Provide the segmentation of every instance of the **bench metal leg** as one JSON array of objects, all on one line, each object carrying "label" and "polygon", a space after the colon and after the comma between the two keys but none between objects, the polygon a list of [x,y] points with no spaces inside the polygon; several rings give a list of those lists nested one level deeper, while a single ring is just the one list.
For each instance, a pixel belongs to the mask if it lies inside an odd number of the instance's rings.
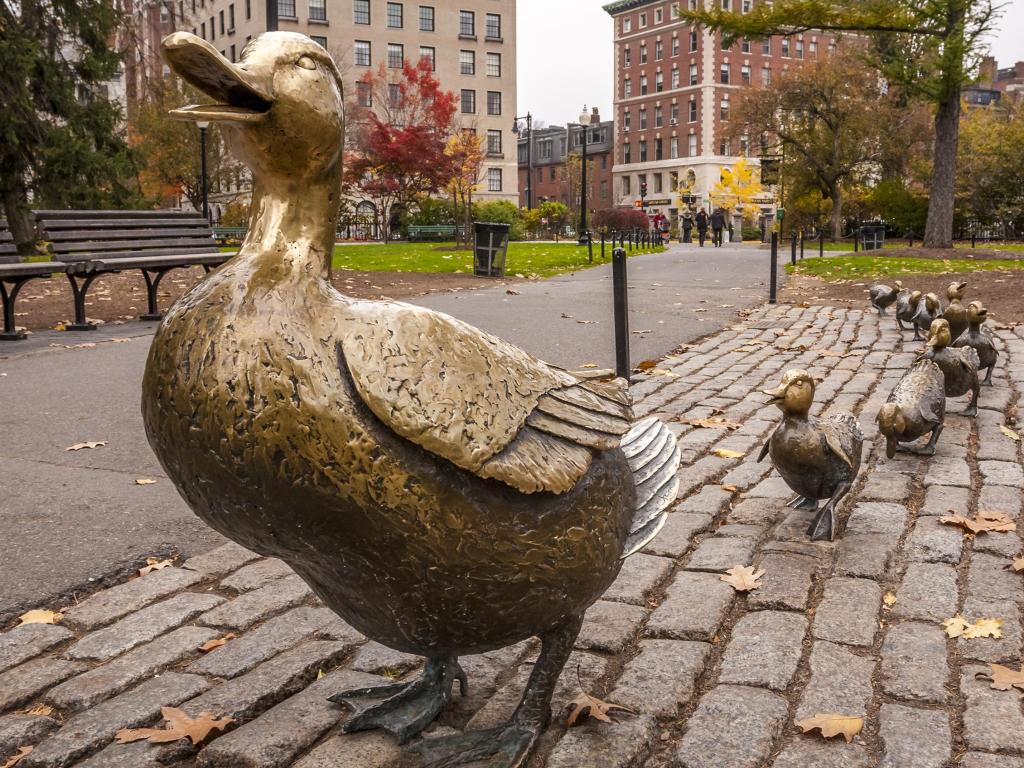
[{"label": "bench metal leg", "polygon": [[148,311],[146,314],[140,315],[140,319],[146,321],[158,321],[162,319],[162,315],[159,310],[157,295],[159,284],[163,277],[172,267],[152,269],[142,269],[143,275],[146,283],[147,291]]},{"label": "bench metal leg", "polygon": [[0,280],[0,299],[2,299],[4,323],[3,331],[0,335],[0,340],[21,340],[27,337],[26,332],[16,329],[14,309],[17,296],[21,288],[31,277],[9,279],[10,287],[9,289],[6,280]]},{"label": "bench metal leg", "polygon": [[65,330],[72,331],[95,331],[98,326],[87,321],[85,310],[85,298],[88,290],[92,283],[101,273],[95,272],[82,277],[70,274],[67,275],[73,291],[74,300],[75,322],[65,326]]}]

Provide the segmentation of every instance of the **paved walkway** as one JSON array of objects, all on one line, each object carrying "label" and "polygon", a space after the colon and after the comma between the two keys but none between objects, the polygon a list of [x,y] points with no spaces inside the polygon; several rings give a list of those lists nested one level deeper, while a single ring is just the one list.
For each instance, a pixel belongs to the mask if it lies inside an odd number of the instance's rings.
[{"label": "paved walkway", "polygon": [[[70,596],[127,575],[150,555],[180,551],[185,557],[201,553],[224,541],[191,513],[164,475],[146,441],[138,405],[140,384],[154,323],[131,323],[121,326],[105,326],[95,333],[37,333],[25,342],[0,342],[0,415],[0,473],[5,491],[0,494],[0,523],[8,535],[0,575],[0,624],[38,601]],[[736,318],[737,309],[762,302],[768,255],[754,246],[714,249],[675,245],[666,252],[629,259],[633,362],[660,356],[680,343],[717,331]],[[569,367],[588,362],[614,368],[610,270],[607,265],[557,278],[520,285],[515,296],[501,288],[424,296],[415,301],[484,327],[552,362]],[[101,449],[69,452],[64,449],[82,441],[106,441]],[[155,485],[135,485],[142,478],[158,480]],[[702,288],[684,288],[684,281]]]},{"label": "paved walkway", "polygon": [[[1024,376],[1024,340],[1010,331],[998,331],[1003,353],[992,388],[984,388],[977,421],[950,415],[936,457],[886,460],[872,420],[917,348],[872,314],[841,309],[781,307],[760,311],[665,364],[670,375],[651,375],[635,387],[641,413],[660,413],[680,435],[684,461],[679,498],[662,533],[643,553],[627,560],[620,577],[591,611],[555,697],[555,718],[532,765],[550,768],[805,768],[1024,768],[1024,717],[1016,690],[996,691],[974,676],[991,662],[1020,665],[1024,576],[1005,569],[1021,548],[1020,531],[970,537],[937,521],[940,514],[994,509],[1020,516],[1022,477],[1019,446],[998,429],[1016,409]],[[18,768],[73,765],[88,768],[179,766],[249,768],[392,768],[410,757],[383,734],[340,735],[344,711],[324,699],[339,688],[415,674],[418,660],[366,641],[317,603],[283,564],[227,546],[96,594],[68,609],[60,625],[28,625],[0,635],[0,760],[20,745],[36,745]],[[842,507],[837,542],[812,544],[804,538],[809,515],[783,506],[789,491],[755,454],[778,418],[759,393],[793,366],[821,375],[816,410],[853,409],[867,434],[864,471]],[[517,647],[463,659],[471,687],[438,721],[441,728],[480,728],[499,723],[514,707],[537,647],[524,642]],[[234,717],[235,726],[197,752],[185,743],[113,745],[116,730],[157,722],[161,705]],[[577,692],[577,671],[586,691],[637,711],[613,725],[592,722],[566,731],[563,707]],[[821,712],[866,717],[865,729],[849,743],[799,733],[793,722]],[[940,622],[957,614],[1003,620],[1000,639],[948,640]],[[722,570],[751,562],[766,571],[761,588],[743,596],[719,580]],[[686,421],[719,413],[744,425],[734,432],[696,427]],[[231,632],[239,636],[204,656],[198,645]],[[40,703],[54,708],[50,714],[15,714]],[[714,455],[721,448],[746,454],[738,459]]]}]

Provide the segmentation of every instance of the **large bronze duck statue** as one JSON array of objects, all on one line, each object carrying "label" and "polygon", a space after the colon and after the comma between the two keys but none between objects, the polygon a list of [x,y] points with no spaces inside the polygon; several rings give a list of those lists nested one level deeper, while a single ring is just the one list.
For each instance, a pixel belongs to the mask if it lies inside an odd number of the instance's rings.
[{"label": "large bronze duck statue", "polygon": [[343,110],[341,75],[327,51],[303,35],[275,31],[253,39],[235,65],[198,37],[178,32],[164,39],[163,51],[170,68],[217,103],[175,110],[177,118],[221,121],[227,143],[251,169],[254,187],[248,234],[238,254],[171,307],[155,335],[144,376],[142,408],[147,434],[162,466],[196,514],[218,531],[254,551],[285,560],[328,606],[363,634],[394,649],[427,657],[424,674],[412,682],[339,693],[331,698],[357,709],[345,730],[381,728],[405,742],[426,728],[450,699],[453,681],[466,682],[457,657],[501,648],[536,635],[542,650],[516,712],[505,726],[420,742],[430,765],[461,765],[488,757],[501,767],[523,766],[550,716],[550,697],[580,629],[583,614],[616,578],[623,558],[643,547],[660,529],[676,493],[679,453],[673,434],[655,418],[635,423],[625,382],[601,383],[576,377],[451,317],[405,304],[356,300],[340,293],[325,279],[333,248],[342,176]]},{"label": "large bronze duck statue", "polygon": [[933,293],[928,293],[923,296],[913,320],[915,331],[914,340],[920,339],[919,331],[923,331],[927,336],[934,320],[942,317],[942,306],[937,296]]},{"label": "large bronze duck statue", "polygon": [[872,306],[877,310],[880,317],[887,315],[885,309],[895,303],[899,294],[903,290],[901,281],[896,280],[893,287],[879,283],[870,286],[869,291],[869,299]]},{"label": "large bronze duck statue", "polygon": [[955,339],[952,346],[956,348],[963,347],[969,347],[975,350],[979,359],[979,370],[986,369],[986,376],[982,383],[991,386],[993,370],[998,358],[998,353],[990,330],[984,324],[987,319],[988,311],[980,301],[973,301],[968,305],[967,310],[968,329]]},{"label": "large bronze duck statue", "polygon": [[953,348],[948,322],[942,317],[932,322],[925,350],[918,358],[934,361],[941,370],[944,376],[945,395],[949,397],[958,397],[970,392],[972,397],[967,409],[963,411],[963,416],[976,416],[980,388],[978,376],[979,357],[976,351],[970,347]]},{"label": "large bronze duck statue", "polygon": [[815,392],[814,380],[807,371],[794,369],[786,372],[779,387],[765,392],[770,398],[768,404],[778,406],[785,416],[766,442],[758,458],[759,463],[769,454],[773,464],[787,484],[798,496],[788,504],[799,509],[815,511],[821,498],[828,500],[815,517],[807,531],[812,540],[833,540],[835,531],[835,508],[852,486],[860,467],[863,435],[856,419],[852,414],[843,412],[820,419],[809,415]]},{"label": "large bronze duck statue", "polygon": [[949,322],[951,338],[955,341],[968,329],[967,309],[962,302],[967,283],[957,281],[951,283],[947,289],[948,306],[942,311],[942,317]]},{"label": "large bronze duck statue", "polygon": [[[946,403],[944,377],[938,365],[930,360],[918,359],[903,375],[876,416],[880,432],[886,439],[886,454],[891,460],[897,451],[912,452],[928,455],[934,455],[937,441],[943,429]],[[929,433],[931,438],[925,448],[917,450],[905,446]]]},{"label": "large bronze duck statue", "polygon": [[906,329],[902,323],[909,323],[914,333],[914,340],[920,339],[919,330],[914,322],[914,319],[920,307],[920,301],[923,294],[919,291],[911,291],[904,289],[899,292],[897,296],[895,313],[897,325],[901,332]]}]

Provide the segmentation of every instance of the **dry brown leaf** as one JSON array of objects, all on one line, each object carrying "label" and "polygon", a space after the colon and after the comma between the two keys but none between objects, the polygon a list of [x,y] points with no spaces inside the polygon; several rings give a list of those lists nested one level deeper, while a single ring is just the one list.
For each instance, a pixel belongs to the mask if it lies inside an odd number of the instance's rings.
[{"label": "dry brown leaf", "polygon": [[154,571],[161,570],[172,565],[175,558],[161,560],[155,557],[150,557],[146,559],[147,565],[139,569],[138,574],[139,576],[143,576],[150,572]]},{"label": "dry brown leaf", "polygon": [[883,600],[884,605],[888,607],[892,607],[896,603],[897,597],[892,591],[884,593]]},{"label": "dry brown leaf", "polygon": [[643,360],[636,366],[636,370],[641,371],[646,371],[656,367],[658,364],[658,360]]},{"label": "dry brown leaf", "polygon": [[203,652],[209,652],[224,645],[229,641],[237,637],[236,633],[230,632],[219,638],[212,639],[199,646],[199,650]]},{"label": "dry brown leaf", "polygon": [[614,722],[608,713],[619,711],[635,714],[634,710],[612,703],[605,702],[582,691],[569,703],[569,710],[566,722],[568,728],[580,723],[588,717],[607,723]]},{"label": "dry brown leaf", "polygon": [[752,566],[743,566],[737,565],[727,570],[725,575],[721,575],[719,579],[731,585],[737,592],[747,592],[760,587],[759,581],[765,574],[764,570],[757,570]]},{"label": "dry brown leaf", "polygon": [[742,424],[723,418],[706,418],[702,419],[694,419],[684,422],[696,427],[714,429],[721,429],[736,430],[742,427]]},{"label": "dry brown leaf", "polygon": [[1016,530],[1016,523],[1003,512],[993,511],[980,511],[972,519],[956,513],[938,518],[940,523],[959,526],[969,533],[976,534],[990,532],[1011,532]]},{"label": "dry brown leaf", "polygon": [[86,441],[84,442],[80,442],[65,448],[65,451],[76,451],[84,449],[93,449],[107,445],[107,441]]},{"label": "dry brown leaf", "polygon": [[[990,663],[990,671],[977,673],[976,678],[980,679],[991,680],[990,688],[1005,691],[1015,687],[1024,691],[1024,664],[1023,662],[1019,671],[998,664]],[[1020,695],[1024,696],[1024,692]]]},{"label": "dry brown leaf", "polygon": [[133,482],[137,485],[143,486],[146,485],[152,485],[157,483],[157,480],[149,478],[138,478]]},{"label": "dry brown leaf", "polygon": [[1014,557],[1012,564],[1005,566],[1005,569],[1014,571],[1015,572],[1019,572],[1024,571],[1024,556],[1020,556],[1018,557]]},{"label": "dry brown leaf", "polygon": [[722,484],[721,487],[724,490],[730,492],[737,492],[740,490],[737,486],[730,484]]},{"label": "dry brown leaf", "polygon": [[1021,442],[1021,436],[1017,432],[1004,425],[1000,425],[1000,431],[1006,436],[1017,442]]},{"label": "dry brown leaf", "polygon": [[998,638],[1002,637],[1001,627],[1004,623],[1002,619],[990,618],[983,618],[975,622],[963,632],[963,638],[967,639],[986,638],[984,637]]},{"label": "dry brown leaf", "polygon": [[61,613],[46,609],[33,609],[19,616],[19,625],[30,624],[54,624],[60,621],[63,617]]},{"label": "dry brown leaf", "polygon": [[742,458],[746,454],[743,452],[721,448],[716,448],[713,452],[716,456],[727,459]]},{"label": "dry brown leaf", "polygon": [[119,730],[116,734],[117,743],[127,743],[144,740],[154,743],[172,742],[187,737],[193,745],[198,745],[207,739],[212,731],[225,729],[227,725],[233,722],[233,718],[228,717],[217,719],[209,712],[200,713],[197,718],[191,718],[181,710],[173,707],[163,707],[161,713],[168,727],[164,729],[146,728]]},{"label": "dry brown leaf", "polygon": [[18,752],[2,764],[1,768],[12,768],[34,750],[34,746],[22,746],[18,748]]},{"label": "dry brown leaf", "polygon": [[55,713],[55,709],[51,706],[46,704],[36,704],[36,705],[24,711],[24,714],[47,717],[52,715]]},{"label": "dry brown leaf", "polygon": [[851,716],[833,713],[818,713],[812,717],[794,722],[805,733],[818,728],[825,739],[842,735],[848,744],[856,735],[860,733],[864,725],[864,718],[859,716]]}]

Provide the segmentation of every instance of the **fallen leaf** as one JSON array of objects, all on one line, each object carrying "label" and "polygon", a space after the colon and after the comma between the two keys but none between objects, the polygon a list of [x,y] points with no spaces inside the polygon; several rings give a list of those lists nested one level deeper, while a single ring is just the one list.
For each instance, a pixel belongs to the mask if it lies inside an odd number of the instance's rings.
[{"label": "fallen leaf", "polygon": [[730,492],[737,492],[740,490],[737,486],[730,484],[723,484],[721,486],[723,490]]},{"label": "fallen leaf", "polygon": [[1021,670],[1017,671],[998,664],[990,663],[990,671],[977,673],[975,678],[991,680],[990,688],[1005,691],[1015,687],[1024,691],[1024,662],[1021,666]]},{"label": "fallen leaf", "polygon": [[885,606],[890,607],[894,605],[897,600],[897,596],[892,592],[886,592],[883,598],[883,602]]},{"label": "fallen leaf", "polygon": [[19,616],[19,625],[30,624],[54,624],[60,621],[63,617],[61,613],[46,609],[33,609]]},{"label": "fallen leaf", "polygon": [[54,714],[55,710],[52,706],[44,704],[38,704],[24,711],[24,714],[47,717]]},{"label": "fallen leaf", "polygon": [[211,713],[207,712],[200,713],[197,718],[191,718],[181,710],[173,707],[163,707],[161,713],[168,727],[164,729],[146,728],[119,730],[116,734],[117,743],[127,743],[144,740],[154,743],[172,742],[187,737],[194,746],[204,742],[213,730],[222,730],[234,720],[229,717],[215,719]]},{"label": "fallen leaf", "polygon": [[765,574],[764,570],[757,570],[752,566],[743,566],[737,565],[727,570],[725,575],[720,575],[720,580],[725,582],[732,586],[736,592],[747,592],[759,588],[760,584],[759,581]]},{"label": "fallen leaf", "polygon": [[948,637],[953,638],[961,636],[970,625],[962,615],[959,614],[949,619],[943,621],[942,624]]},{"label": "fallen leaf", "polygon": [[808,718],[794,722],[805,733],[818,728],[825,739],[842,735],[848,744],[856,735],[860,733],[864,725],[864,717],[852,716],[833,713],[822,714],[820,713]]},{"label": "fallen leaf", "polygon": [[585,363],[581,365],[580,364],[579,368],[584,369],[593,369],[597,368],[597,364],[595,363]]},{"label": "fallen leaf", "polygon": [[143,576],[150,572],[163,569],[172,565],[174,561],[174,558],[161,560],[155,557],[150,557],[146,559],[147,565],[139,569],[138,574],[139,576]]},{"label": "fallen leaf", "polygon": [[620,711],[636,714],[633,710],[616,704],[605,702],[584,692],[580,692],[568,705],[569,710],[566,722],[567,728],[583,722],[580,718],[585,719],[589,717],[602,722],[609,723],[613,722],[609,712]]},{"label": "fallen leaf", "polygon": [[658,364],[658,360],[643,360],[636,366],[636,370],[641,371],[646,371],[655,368]]},{"label": "fallen leaf", "polygon": [[659,368],[654,368],[646,372],[650,375],[665,376],[672,378],[676,378],[680,376],[679,375],[667,369]]},{"label": "fallen leaf", "polygon": [[988,532],[1011,532],[1016,530],[1016,523],[1003,512],[995,511],[983,511],[977,513],[973,519],[955,513],[951,515],[943,516],[939,518],[940,523],[959,526],[971,533],[976,534]]},{"label": "fallen leaf", "polygon": [[510,288],[511,289],[506,289],[506,294],[509,295],[520,295],[520,292]]},{"label": "fallen leaf", "polygon": [[134,481],[136,485],[152,485],[157,483],[157,480],[149,478],[139,478]]},{"label": "fallen leaf", "polygon": [[830,349],[819,350],[819,356],[824,357],[831,357],[842,358],[846,357],[846,353]]},{"label": "fallen leaf", "polygon": [[1000,425],[1000,431],[1006,436],[1017,442],[1021,442],[1021,436],[1017,432],[1004,425]]},{"label": "fallen leaf", "polygon": [[107,441],[87,441],[85,442],[77,443],[66,448],[65,451],[76,451],[84,449],[93,449],[107,445]]},{"label": "fallen leaf", "polygon": [[994,638],[998,638],[1002,637],[1001,627],[1004,623],[1002,619],[990,618],[984,618],[977,621],[965,630],[962,635],[964,639],[972,639],[989,637]]},{"label": "fallen leaf", "polygon": [[727,459],[742,458],[746,454],[743,452],[721,448],[717,448],[712,452],[717,456]]},{"label": "fallen leaf", "polygon": [[0,768],[12,768],[25,757],[34,750],[34,746],[23,746],[18,748],[18,752],[7,760]]},{"label": "fallen leaf", "polygon": [[706,418],[704,419],[695,419],[684,422],[694,426],[703,428],[736,430],[742,427],[742,424],[722,418]]},{"label": "fallen leaf", "polygon": [[229,641],[237,637],[236,633],[230,632],[219,638],[212,639],[199,646],[199,650],[203,652],[209,652],[224,645]]},{"label": "fallen leaf", "polygon": [[1019,572],[1024,571],[1024,556],[1014,557],[1012,564],[1005,566],[1005,569],[1014,571],[1015,572]]}]

